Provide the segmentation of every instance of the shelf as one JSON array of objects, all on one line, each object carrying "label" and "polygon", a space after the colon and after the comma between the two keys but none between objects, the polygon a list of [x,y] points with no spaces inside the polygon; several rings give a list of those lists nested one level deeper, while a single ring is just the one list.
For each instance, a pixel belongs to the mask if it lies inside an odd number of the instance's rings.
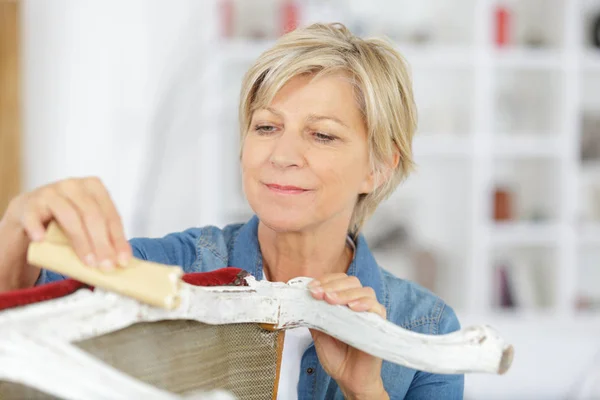
[{"label": "shelf", "polygon": [[[420,45],[397,43],[396,48],[412,67],[425,68],[457,68],[474,67],[475,52],[468,46]],[[493,49],[493,63],[499,67],[524,69],[543,70],[561,69],[563,64],[564,53],[558,50],[536,49],[525,49],[514,48],[510,49]],[[274,39],[233,39],[224,41],[219,46],[219,54],[229,60],[249,61],[256,58],[275,43]],[[595,68],[600,70],[600,54],[595,52],[588,52],[584,59],[584,65],[589,68]]]},{"label": "shelf", "polygon": [[581,313],[574,310],[569,314],[565,315],[560,315],[557,319],[557,313],[556,309],[551,308],[543,310],[493,310],[482,314],[463,312],[465,313],[458,312],[462,324],[466,326],[486,323],[496,327],[498,329],[504,326],[523,326],[530,327],[533,331],[540,331],[542,326],[547,326],[552,328],[548,331],[560,330],[564,329],[569,330],[576,326],[597,332],[600,327],[600,314]]},{"label": "shelf", "polygon": [[582,65],[583,69],[592,72],[597,71],[595,72],[600,72],[600,50],[595,50],[589,49],[584,52],[583,56]]},{"label": "shelf", "polygon": [[589,176],[593,178],[597,178],[600,177],[600,161],[596,160],[586,160],[584,161],[580,161],[580,171],[582,175],[584,175]]},{"label": "shelf", "polygon": [[557,135],[541,134],[520,134],[502,135],[496,134],[493,140],[492,147],[495,155],[499,157],[530,158],[558,158],[562,156],[564,146],[562,138]]},{"label": "shelf", "polygon": [[556,50],[540,49],[514,48],[508,48],[506,49],[495,49],[493,53],[494,62],[498,67],[531,70],[547,70],[560,69],[563,64],[564,53]]},{"label": "shelf", "polygon": [[[413,68],[442,68],[469,67],[473,66],[473,52],[470,48],[462,46],[448,46],[401,44],[396,44],[396,48]],[[253,39],[232,39],[230,40],[224,40],[219,46],[218,54],[226,61],[234,61],[242,62],[251,61],[255,59],[263,52],[275,44],[275,40],[263,39],[251,40]]]},{"label": "shelf", "polygon": [[275,43],[275,40],[261,39],[254,40],[250,39],[233,39],[229,40],[224,40],[219,47],[218,55],[225,61],[230,62],[252,62]]},{"label": "shelf", "polygon": [[410,65],[414,68],[434,68],[438,69],[449,68],[468,68],[474,65],[474,51],[468,47],[462,46],[454,46],[424,45],[420,46],[411,44],[399,44],[395,47],[405,58]]},{"label": "shelf", "polygon": [[586,247],[596,246],[600,246],[600,223],[587,223],[579,228],[578,232],[579,244]]},{"label": "shelf", "polygon": [[516,222],[514,223],[500,223],[491,225],[492,244],[499,246],[530,247],[528,246],[552,246],[558,244],[559,234],[559,224],[551,223]]},{"label": "shelf", "polygon": [[413,142],[413,150],[415,158],[424,157],[467,157],[472,154],[472,141],[468,136],[449,133],[423,134],[417,133]]}]

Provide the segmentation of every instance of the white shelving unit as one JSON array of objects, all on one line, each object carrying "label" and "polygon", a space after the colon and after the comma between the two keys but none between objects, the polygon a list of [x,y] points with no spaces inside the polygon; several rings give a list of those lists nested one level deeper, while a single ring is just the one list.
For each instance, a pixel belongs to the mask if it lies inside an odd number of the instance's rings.
[{"label": "white shelving unit", "polygon": [[520,49],[492,49],[494,60],[494,64],[500,68],[504,68],[539,71],[540,70],[560,70],[565,56],[564,52],[555,50],[537,49]]},{"label": "white shelving unit", "polygon": [[[578,215],[580,206],[579,185],[582,172],[579,157],[581,87],[586,73],[600,73],[600,51],[585,50],[583,36],[583,15],[590,2],[579,0],[554,0],[544,3],[545,7],[560,7],[554,13],[561,21],[547,21],[560,27],[560,39],[542,48],[529,48],[517,44],[498,49],[493,40],[494,9],[498,3],[516,7],[517,1],[464,0],[465,7],[474,7],[471,39],[454,44],[442,43],[414,44],[398,40],[397,47],[409,62],[414,73],[423,130],[414,140],[415,159],[422,169],[436,171],[430,176],[444,175],[448,165],[456,165],[453,181],[466,185],[466,190],[447,189],[448,203],[464,204],[460,218],[453,216],[456,225],[448,227],[442,218],[437,229],[432,218],[423,217],[415,222],[418,236],[439,249],[442,256],[441,293],[460,313],[471,315],[507,315],[507,310],[494,308],[492,298],[496,255],[522,248],[554,255],[548,269],[552,270],[553,279],[539,284],[552,286],[547,289],[554,293],[550,314],[563,319],[577,319],[578,269],[581,248],[600,245],[600,223],[589,222],[580,230]],[[545,220],[522,219],[496,224],[493,220],[493,192],[501,170],[509,165],[519,176],[524,165],[551,165],[539,179],[533,174],[532,183],[546,180],[554,188],[541,196],[553,201],[554,207]],[[542,111],[542,119],[549,122],[538,129],[527,127],[497,128],[503,111],[498,102],[505,89],[513,89],[503,79],[522,79],[527,83],[545,76],[554,84],[548,93],[540,95],[551,103],[551,109]],[[230,93],[221,106],[223,126],[232,133],[226,139],[224,160],[230,178],[221,198],[228,199],[220,207],[225,223],[250,215],[239,188],[237,161],[237,126],[235,121],[238,90],[223,89],[223,93]],[[243,72],[258,55],[272,44],[272,40],[242,39],[225,40],[215,45],[217,70],[223,86],[239,84]],[[452,74],[466,79],[465,90],[459,95],[467,113],[445,131],[442,118],[435,117],[440,104],[423,104],[421,94],[431,90],[430,79],[453,80]],[[429,192],[431,184],[420,174],[408,181],[389,202],[402,202],[409,198],[416,202],[429,196],[439,196]],[[530,100],[519,110],[527,115],[535,111],[527,109]],[[386,212],[397,209],[394,204],[387,204]],[[547,309],[539,309],[540,315],[550,315]],[[454,238],[453,230],[460,233],[461,240]],[[438,77],[438,73],[449,74],[449,79]],[[444,215],[453,214],[453,210],[445,210]],[[516,309],[511,311],[517,316],[521,310]],[[537,315],[535,309],[527,314]]]},{"label": "white shelving unit", "polygon": [[554,247],[559,245],[560,241],[561,228],[560,223],[549,223],[545,224],[533,223],[518,223],[496,224],[490,227],[491,246],[525,246]]},{"label": "white shelving unit", "polygon": [[437,133],[428,135],[417,135],[413,141],[413,151],[416,158],[442,158],[465,157],[471,157],[473,152],[473,144],[471,138],[462,136],[456,137],[452,134],[448,133]]},{"label": "white shelving unit", "polygon": [[[569,55],[561,49],[530,49],[519,47],[497,48],[492,38],[494,8],[497,3],[489,1],[479,1],[477,11],[477,64],[475,76],[476,98],[474,113],[478,115],[473,133],[475,142],[475,156],[472,161],[473,193],[471,257],[468,273],[470,289],[464,312],[472,314],[488,314],[494,311],[492,304],[492,285],[495,254],[520,248],[538,248],[542,252],[549,247],[555,249],[559,259],[556,265],[560,284],[555,290],[555,310],[567,314],[573,309],[575,285],[571,266],[576,263],[572,228],[575,201],[569,196],[562,196],[556,220],[550,223],[528,222],[519,221],[497,224],[492,220],[493,194],[495,183],[495,173],[500,163],[511,163],[518,160],[552,159],[559,164],[558,184],[562,193],[576,176],[576,171],[571,166],[572,152],[577,146],[576,128],[572,116],[564,116],[569,121],[560,132],[549,134],[527,134],[507,132],[495,132],[494,125],[498,118],[498,108],[496,104],[501,73],[509,72],[517,75],[523,71],[541,73],[548,71],[557,71],[564,75],[563,79],[572,83],[572,77],[565,75],[578,73],[571,70]],[[572,104],[577,104],[576,95],[572,90],[564,96],[555,100],[564,102],[559,108],[568,113]],[[565,38],[574,28],[576,14],[570,9],[564,12]],[[571,38],[569,45],[574,44],[575,38]]]}]

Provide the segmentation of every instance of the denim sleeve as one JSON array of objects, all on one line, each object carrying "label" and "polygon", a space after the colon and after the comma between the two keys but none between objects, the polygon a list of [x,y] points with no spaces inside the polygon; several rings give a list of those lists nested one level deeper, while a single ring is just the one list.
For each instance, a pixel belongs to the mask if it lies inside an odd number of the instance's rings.
[{"label": "denim sleeve", "polygon": [[186,272],[191,272],[192,266],[198,257],[197,251],[198,239],[201,233],[201,228],[192,228],[183,232],[173,233],[161,238],[136,238],[129,241],[132,247],[134,257],[144,260],[163,264],[180,266]]},{"label": "denim sleeve", "polygon": [[[133,256],[137,258],[158,263],[181,266],[185,272],[189,272],[196,259],[196,247],[201,230],[200,228],[193,228],[182,232],[170,234],[162,238],[136,238],[129,241],[133,252]],[[35,286],[67,279],[68,277],[46,269],[42,269]]]},{"label": "denim sleeve", "polygon": [[[456,400],[463,399],[464,393],[464,375],[435,374],[418,371],[414,377],[405,398],[407,400],[418,400],[441,399]],[[438,334],[446,334],[460,329],[460,324],[456,315],[452,308],[446,305],[442,313],[439,321]]]},{"label": "denim sleeve", "polygon": [[44,269],[41,269],[41,272],[34,286],[37,286],[49,283],[63,280],[69,278],[59,273],[58,273]]}]

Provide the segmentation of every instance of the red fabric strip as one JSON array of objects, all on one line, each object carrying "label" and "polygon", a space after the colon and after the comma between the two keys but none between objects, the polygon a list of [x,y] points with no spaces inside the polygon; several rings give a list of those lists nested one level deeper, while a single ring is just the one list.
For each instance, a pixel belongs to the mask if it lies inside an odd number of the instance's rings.
[{"label": "red fabric strip", "polygon": [[[0,311],[66,296],[83,287],[94,289],[90,286],[72,279],[68,279],[62,281],[54,282],[30,288],[12,291],[0,294]],[[240,268],[228,267],[210,272],[194,273],[185,274],[182,279],[189,284],[197,286],[247,286],[244,278],[250,274]]]},{"label": "red fabric strip", "polygon": [[241,269],[233,267],[228,267],[217,270],[203,273],[190,273],[183,276],[183,281],[189,284],[197,286],[246,286],[245,280],[243,278],[249,275],[247,272]]},{"label": "red fabric strip", "polygon": [[54,282],[39,286],[30,288],[11,291],[0,294],[0,311],[3,310],[49,300],[65,296],[70,294],[81,288],[90,286],[75,280],[69,279],[61,281]]}]

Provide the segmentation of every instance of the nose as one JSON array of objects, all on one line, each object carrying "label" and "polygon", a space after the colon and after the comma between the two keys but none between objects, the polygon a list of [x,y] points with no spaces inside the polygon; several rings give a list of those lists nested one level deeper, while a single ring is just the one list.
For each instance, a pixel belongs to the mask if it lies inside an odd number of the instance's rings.
[{"label": "nose", "polygon": [[299,167],[304,166],[304,145],[301,134],[294,130],[290,129],[286,129],[282,134],[275,138],[275,142],[270,157],[270,161],[272,165],[278,168]]}]

